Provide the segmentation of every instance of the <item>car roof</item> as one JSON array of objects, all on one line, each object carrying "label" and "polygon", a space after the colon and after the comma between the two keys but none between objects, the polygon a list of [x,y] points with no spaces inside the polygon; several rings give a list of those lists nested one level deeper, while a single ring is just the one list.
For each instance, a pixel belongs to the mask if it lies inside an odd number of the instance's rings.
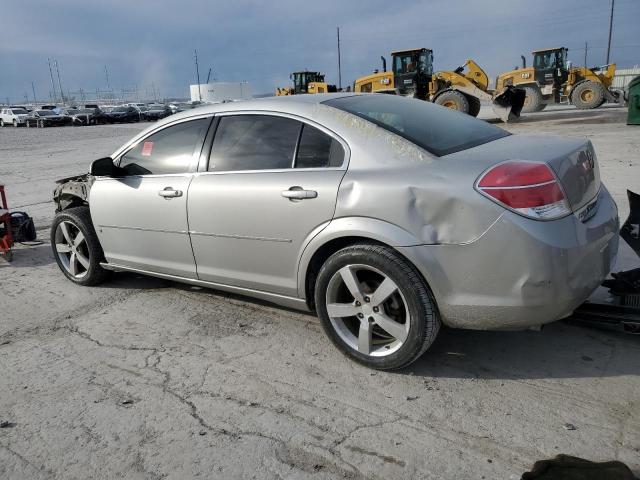
[{"label": "car roof", "polygon": [[359,93],[347,92],[340,93],[312,94],[305,94],[286,96],[276,96],[214,104],[208,105],[204,105],[173,115],[172,118],[181,118],[211,113],[248,110],[277,110],[281,108],[289,109],[299,105],[319,104],[332,99],[360,95],[368,95]]},{"label": "car roof", "polygon": [[[129,142],[118,149],[113,155],[117,155],[133,142],[151,132],[177,121],[197,118],[218,113],[252,111],[277,112],[305,116],[313,106],[332,99],[374,94],[362,93],[342,92],[344,93],[310,94],[305,94],[275,97],[277,96],[215,104],[208,104],[174,114],[156,122],[141,132]],[[326,109],[332,109],[328,105]]]}]

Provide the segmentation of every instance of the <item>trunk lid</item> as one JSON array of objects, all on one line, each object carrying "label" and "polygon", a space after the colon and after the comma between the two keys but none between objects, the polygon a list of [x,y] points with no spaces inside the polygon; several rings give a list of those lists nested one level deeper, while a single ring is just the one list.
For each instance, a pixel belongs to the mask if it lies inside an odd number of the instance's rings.
[{"label": "trunk lid", "polygon": [[[469,172],[476,171],[472,174],[478,176],[484,171],[499,163],[511,160],[522,160],[544,162],[554,171],[558,178],[570,207],[573,212],[580,210],[592,201],[596,197],[600,187],[600,175],[595,152],[590,141],[586,139],[549,136],[512,135],[469,149],[440,158],[455,164],[461,164],[457,167]],[[471,168],[472,163],[475,168]]]}]

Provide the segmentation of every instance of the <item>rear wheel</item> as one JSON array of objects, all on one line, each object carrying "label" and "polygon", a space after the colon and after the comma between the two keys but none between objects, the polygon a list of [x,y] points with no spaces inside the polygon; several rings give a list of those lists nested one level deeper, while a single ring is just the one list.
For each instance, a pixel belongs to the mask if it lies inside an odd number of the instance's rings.
[{"label": "rear wheel", "polygon": [[435,103],[442,106],[465,113],[469,114],[470,110],[470,105],[467,96],[460,92],[453,90],[448,90],[437,96],[433,103]]},{"label": "rear wheel", "polygon": [[525,85],[527,86],[518,87],[525,91],[525,98],[522,110],[523,113],[530,113],[540,111],[546,107],[543,101],[542,94],[537,86],[533,85]]},{"label": "rear wheel", "polygon": [[481,107],[481,103],[479,98],[469,95],[465,95],[469,104],[469,109],[468,114],[474,117],[477,117],[480,111]]},{"label": "rear wheel", "polygon": [[433,342],[440,328],[440,323],[433,298],[427,286],[416,269],[393,249],[385,246],[361,244],[344,248],[330,257],[320,269],[315,286],[315,301],[317,312],[324,330],[334,344],[345,354],[368,367],[385,370],[402,368],[417,360]]},{"label": "rear wheel", "polygon": [[603,104],[605,100],[605,87],[600,83],[592,81],[586,81],[577,85],[573,90],[571,94],[571,101],[578,109],[591,109],[596,108]]},{"label": "rear wheel", "polygon": [[68,209],[58,213],[55,217],[51,229],[51,244],[57,264],[68,279],[77,284],[88,286],[100,283],[108,277],[109,272],[101,267],[100,263],[106,261],[90,217],[89,208],[82,206]]}]

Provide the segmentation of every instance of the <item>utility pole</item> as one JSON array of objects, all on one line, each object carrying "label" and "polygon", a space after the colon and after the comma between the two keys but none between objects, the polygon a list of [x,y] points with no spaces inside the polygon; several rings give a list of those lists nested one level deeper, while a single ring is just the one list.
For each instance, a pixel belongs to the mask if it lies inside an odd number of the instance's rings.
[{"label": "utility pole", "polygon": [[585,70],[587,67],[587,60],[588,44],[589,43],[585,42],[585,47],[584,60],[584,64]]},{"label": "utility pole", "polygon": [[340,39],[340,30],[338,26],[337,29],[337,37],[338,57],[338,67],[339,85],[338,85],[340,89],[342,88],[341,81],[341,60]]},{"label": "utility pole", "polygon": [[35,106],[37,102],[36,97],[34,84],[33,80],[31,83],[33,96],[34,102],[34,106]]},{"label": "utility pole", "polygon": [[207,74],[207,79],[206,83],[209,84],[211,74],[212,70],[212,68],[209,68],[208,75]]},{"label": "utility pole", "polygon": [[52,85],[53,93],[53,102],[55,103],[57,102],[56,89],[52,71],[50,59],[49,58],[47,59],[50,72],[50,76]]},{"label": "utility pole", "polygon": [[55,67],[57,72],[58,82],[60,92],[63,105],[65,105],[65,99],[63,90],[60,79],[60,74],[57,60],[55,60]]},{"label": "utility pole", "polygon": [[613,20],[614,10],[614,6],[615,0],[611,0],[610,24],[609,27],[608,45],[607,50],[606,63],[608,66],[610,59],[610,51],[611,47],[612,31]]},{"label": "utility pole", "polygon": [[202,101],[200,84],[199,71],[198,63],[197,50],[194,49],[195,64],[196,68],[197,79],[198,91],[199,101]]}]

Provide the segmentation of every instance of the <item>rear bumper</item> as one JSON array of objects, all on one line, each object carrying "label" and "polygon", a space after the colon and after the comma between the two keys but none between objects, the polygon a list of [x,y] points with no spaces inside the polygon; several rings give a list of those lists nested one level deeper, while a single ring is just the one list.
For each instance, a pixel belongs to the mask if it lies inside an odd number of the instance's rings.
[{"label": "rear bumper", "polygon": [[462,245],[429,245],[398,248],[401,252],[417,266],[427,280],[435,296],[442,320],[446,325],[457,328],[482,329],[521,329],[554,321],[570,315],[576,307],[585,301],[609,274],[617,256],[619,224],[616,205],[604,185],[599,194],[597,213],[583,224],[574,214],[559,220],[548,222],[533,221],[507,211],[479,238],[471,243]]}]

